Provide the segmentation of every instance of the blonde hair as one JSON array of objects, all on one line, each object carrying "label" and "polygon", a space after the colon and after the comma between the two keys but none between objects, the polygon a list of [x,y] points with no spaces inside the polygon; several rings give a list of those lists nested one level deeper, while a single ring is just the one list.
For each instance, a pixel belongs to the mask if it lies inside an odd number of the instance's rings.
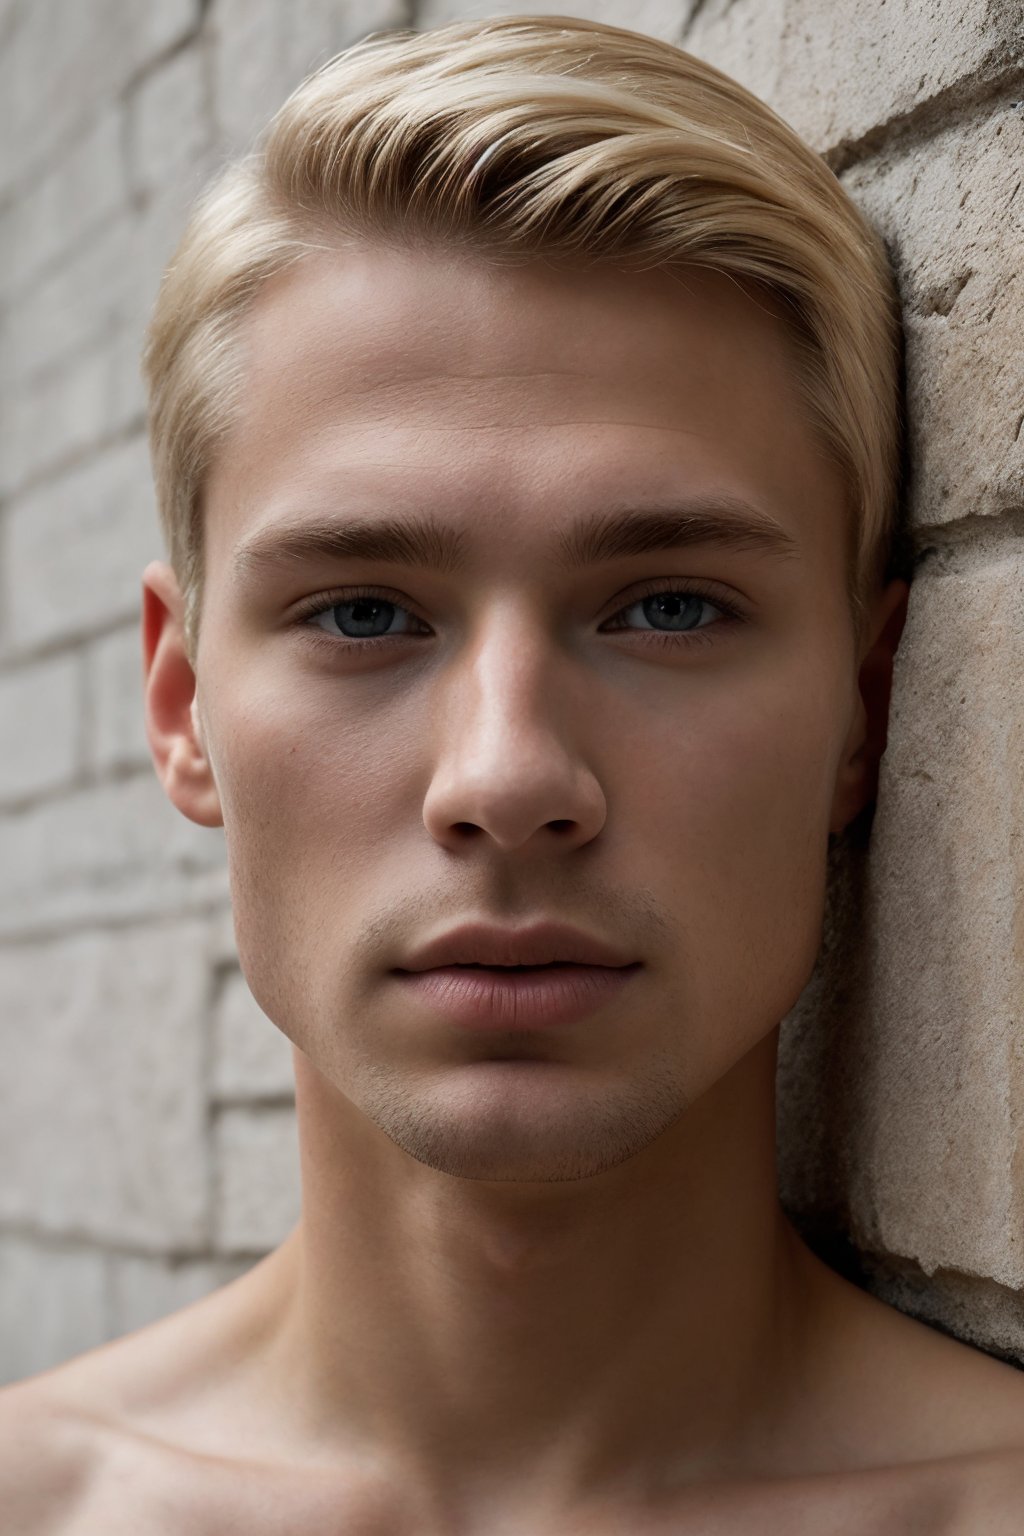
[{"label": "blonde hair", "polygon": [[553,16],[506,16],[456,23],[429,31],[376,34],[337,56],[302,83],[272,120],[252,152],[227,166],[198,201],[159,292],[145,347],[151,446],[159,512],[171,560],[185,596],[185,639],[194,664],[203,580],[202,495],[204,478],[245,381],[241,322],[268,277],[339,236],[415,248],[431,241],[476,252],[499,262],[539,259],[642,269],[694,266],[721,272],[774,299],[793,346],[796,379],[809,424],[844,478],[850,512],[850,594],[858,630],[866,594],[883,575],[894,528],[902,446],[899,304],[884,245],[822,159],[771,109],[722,72],[666,42],[596,22]]}]

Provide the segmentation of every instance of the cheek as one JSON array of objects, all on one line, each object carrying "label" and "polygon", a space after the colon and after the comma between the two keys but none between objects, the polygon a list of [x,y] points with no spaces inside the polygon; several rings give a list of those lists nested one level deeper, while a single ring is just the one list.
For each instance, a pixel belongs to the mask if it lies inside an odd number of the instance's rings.
[{"label": "cheek", "polygon": [[245,702],[236,697],[229,707],[219,712],[221,749],[218,755],[227,838],[241,858],[266,856],[271,851],[280,858],[283,875],[291,864],[306,870],[343,845],[351,857],[358,858],[364,845],[373,845],[395,814],[387,799],[395,784],[395,738],[374,709],[356,713],[321,683],[317,688],[290,679],[275,690],[266,686]]},{"label": "cheek", "polygon": [[223,813],[239,956],[251,990],[265,1012],[294,1037],[289,1017],[299,999],[307,1005],[326,956],[344,957],[344,938],[380,885],[382,868],[405,810],[396,805],[397,777],[393,735],[364,722],[346,728],[343,711],[293,685],[273,692],[268,688],[247,702],[237,690],[230,706],[218,710],[217,775]]},{"label": "cheek", "polygon": [[647,849],[646,867],[678,923],[680,967],[692,986],[690,1001],[708,1021],[750,1011],[753,991],[766,1026],[784,1015],[805,985],[819,948],[825,894],[828,825],[838,752],[836,701],[817,679],[805,677],[800,686],[770,691],[738,688],[710,700],[705,710],[691,712],[687,724],[660,736],[658,750],[633,794],[637,820],[624,832],[634,847]]}]

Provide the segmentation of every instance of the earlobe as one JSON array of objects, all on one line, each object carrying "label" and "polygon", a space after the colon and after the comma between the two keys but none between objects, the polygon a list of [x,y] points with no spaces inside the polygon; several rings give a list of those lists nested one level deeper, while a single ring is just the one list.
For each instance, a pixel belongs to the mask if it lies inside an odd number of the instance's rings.
[{"label": "earlobe", "polygon": [[142,633],[146,731],[157,775],[169,799],[184,816],[202,826],[223,826],[219,796],[200,722],[196,697],[196,678],[185,647],[183,624],[184,604],[175,573],[167,563],[154,560],[143,573]]},{"label": "earlobe", "polygon": [[857,815],[876,799],[880,761],[886,747],[895,655],[906,622],[909,588],[906,581],[895,579],[887,583],[877,599],[858,673],[856,709],[844,747],[836,782],[829,832],[840,834]]}]

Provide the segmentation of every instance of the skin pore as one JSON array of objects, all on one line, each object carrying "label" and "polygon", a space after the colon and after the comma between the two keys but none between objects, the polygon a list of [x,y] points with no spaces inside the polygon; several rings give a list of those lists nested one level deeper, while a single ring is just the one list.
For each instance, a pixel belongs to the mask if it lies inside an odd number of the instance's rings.
[{"label": "skin pore", "polygon": [[[832,1275],[800,1243],[777,1205],[773,1077],[778,1025],[808,980],[820,939],[827,842],[872,796],[907,588],[896,581],[877,593],[859,646],[848,609],[842,483],[802,418],[781,323],[738,285],[716,275],[500,268],[466,255],[357,248],[314,256],[266,286],[246,326],[245,394],[236,427],[217,452],[205,494],[206,578],[195,672],[185,656],[178,583],[162,561],[145,571],[147,723],[157,771],[172,802],[193,821],[225,827],[239,955],[255,999],[294,1045],[303,1199],[302,1222],[267,1260],[195,1311],[192,1327],[121,1390],[122,1411],[150,1433],[220,1458],[324,1470],[421,1532],[563,1531],[592,1513],[588,1530],[652,1530],[692,1502],[757,1479],[825,1479],[944,1453],[940,1414],[881,1395],[873,1364],[927,1389],[971,1352],[901,1317]],[[392,971],[422,942],[473,918],[515,928],[544,917],[578,925],[642,962],[623,992],[579,1023],[477,1034],[410,1000]],[[461,566],[271,550],[285,530],[397,519],[446,526],[461,545]],[[678,546],[569,565],[569,529],[697,502],[719,507]],[[739,501],[769,535],[735,537]]]}]

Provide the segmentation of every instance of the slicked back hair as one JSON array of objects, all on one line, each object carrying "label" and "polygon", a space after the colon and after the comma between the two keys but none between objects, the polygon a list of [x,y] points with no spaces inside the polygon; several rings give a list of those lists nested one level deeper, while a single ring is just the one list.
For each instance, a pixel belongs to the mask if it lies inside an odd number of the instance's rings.
[{"label": "slicked back hair", "polygon": [[249,153],[228,165],[199,198],[161,286],[145,347],[151,447],[159,513],[171,561],[185,596],[185,639],[194,665],[203,585],[203,485],[218,442],[229,429],[245,376],[244,317],[268,278],[311,252],[355,240],[414,249],[440,245],[503,262],[609,264],[629,271],[697,267],[727,274],[772,299],[786,329],[806,420],[847,487],[850,602],[858,631],[868,594],[886,571],[896,515],[902,448],[899,302],[885,246],[824,161],[770,108],[719,70],[666,42],[600,23],[563,17],[506,16],[371,36],[316,70],[287,100]]}]

